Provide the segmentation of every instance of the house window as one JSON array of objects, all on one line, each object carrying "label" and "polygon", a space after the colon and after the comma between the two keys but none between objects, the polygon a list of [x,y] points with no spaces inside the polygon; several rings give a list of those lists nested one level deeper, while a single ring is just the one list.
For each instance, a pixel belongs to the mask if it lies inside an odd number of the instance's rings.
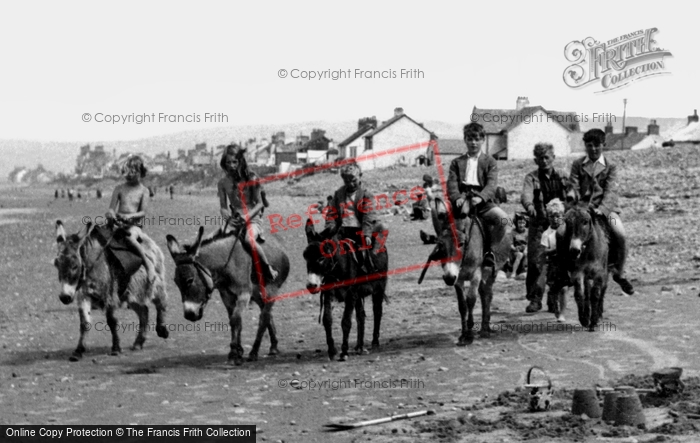
[{"label": "house window", "polygon": [[373,147],[372,138],[370,137],[366,138],[365,139],[365,150],[369,150],[373,149]]},{"label": "house window", "polygon": [[357,156],[357,147],[355,146],[351,146],[350,149],[350,157],[354,158],[355,157]]}]

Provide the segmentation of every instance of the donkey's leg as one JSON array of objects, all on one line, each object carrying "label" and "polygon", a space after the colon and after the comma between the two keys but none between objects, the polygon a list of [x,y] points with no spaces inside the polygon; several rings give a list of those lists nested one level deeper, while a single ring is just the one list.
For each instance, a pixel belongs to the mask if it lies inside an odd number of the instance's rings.
[{"label": "donkey's leg", "polygon": [[167,295],[163,284],[159,283],[159,287],[153,300],[156,310],[156,331],[158,336],[165,339],[169,338],[169,332],[165,324],[166,300]]},{"label": "donkey's leg", "polygon": [[357,336],[357,341],[355,349],[356,353],[360,355],[364,352],[364,329],[365,325],[366,313],[364,307],[364,294],[358,294],[355,301]]},{"label": "donkey's leg", "polygon": [[583,303],[584,309],[583,314],[586,321],[586,327],[591,325],[592,298],[591,294],[593,285],[593,280],[589,278],[584,279]]},{"label": "donkey's leg", "polygon": [[337,354],[337,350],[335,346],[332,334],[332,300],[335,295],[335,292],[328,292],[323,295],[323,316],[322,320],[326,336],[328,351],[329,360],[333,361]]},{"label": "donkey's leg", "polygon": [[134,302],[130,302],[129,307],[137,314],[139,321],[139,327],[136,338],[131,348],[132,351],[138,350],[143,348],[143,345],[146,340],[146,331],[149,326],[148,324],[149,310],[147,305],[142,305]]},{"label": "donkey's leg", "polygon": [[579,274],[573,278],[574,288],[574,298],[577,305],[578,311],[578,315],[580,324],[584,327],[588,327],[588,318],[584,314],[585,310],[584,301],[584,288],[583,275]]},{"label": "donkey's leg", "polygon": [[382,284],[381,287],[377,288],[372,294],[373,300],[374,330],[373,328],[372,351],[379,350],[380,345],[379,342],[380,331],[382,315],[383,315],[383,304],[385,296],[385,289]]},{"label": "donkey's leg", "polygon": [[344,299],[345,303],[343,315],[341,322],[341,326],[343,334],[343,339],[341,347],[341,352],[339,361],[346,361],[348,357],[349,343],[349,336],[352,324],[352,316],[355,305],[355,298],[358,296],[355,291],[351,286],[346,292]]},{"label": "donkey's leg", "polygon": [[235,300],[232,304],[233,306],[232,313],[230,317],[231,335],[230,352],[228,358],[229,362],[232,362],[236,365],[241,365],[243,362],[243,349],[241,343],[242,321],[242,312],[247,306],[251,296],[250,292],[243,291],[236,297],[234,294]]},{"label": "donkey's leg", "polygon": [[91,308],[91,301],[88,297],[84,296],[80,302],[79,307],[80,329],[80,336],[78,345],[69,359],[71,361],[79,361],[87,349],[85,345],[85,340],[88,332],[92,327],[90,314]]},{"label": "donkey's leg", "polygon": [[247,360],[250,362],[258,360],[258,354],[262,339],[267,328],[267,324],[269,320],[269,317],[265,315],[265,305],[259,293],[256,293],[253,298],[256,303],[260,309],[260,313],[256,335],[252,348],[250,352]]},{"label": "donkey's leg", "polygon": [[480,281],[478,287],[480,297],[482,306],[482,323],[480,333],[480,337],[485,338],[489,338],[492,331],[490,319],[491,319],[491,304],[493,296],[493,285],[495,281],[495,273],[491,270],[487,270]]},{"label": "donkey's leg", "polygon": [[589,326],[589,331],[594,331],[598,324],[602,315],[602,310],[603,300],[606,288],[606,282],[604,281],[607,277],[607,273],[604,275],[596,276],[592,284],[591,293],[591,320]]},{"label": "donkey's leg", "polygon": [[120,345],[118,320],[116,319],[115,312],[117,307],[114,305],[108,305],[106,308],[106,315],[107,323],[110,329],[112,336],[112,348],[111,355],[115,356],[120,354],[122,350]]},{"label": "donkey's leg", "polygon": [[454,286],[456,293],[461,322],[461,327],[462,331],[458,340],[458,346],[464,346],[472,343],[474,338],[472,329],[474,324],[472,311],[475,302],[475,298],[472,302],[471,308],[468,307],[469,300],[465,299],[464,288],[464,281],[459,277]]},{"label": "donkey's leg", "polygon": [[279,354],[278,345],[278,341],[276,333],[276,327],[274,323],[274,319],[272,311],[273,310],[274,302],[266,302],[263,311],[263,315],[267,315],[267,328],[270,340],[270,346],[269,355],[273,356]]}]

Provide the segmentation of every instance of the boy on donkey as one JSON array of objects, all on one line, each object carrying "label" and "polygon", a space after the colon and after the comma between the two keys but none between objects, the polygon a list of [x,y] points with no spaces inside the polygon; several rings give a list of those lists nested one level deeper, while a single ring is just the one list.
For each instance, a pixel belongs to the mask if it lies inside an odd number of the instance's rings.
[{"label": "boy on donkey", "polygon": [[620,210],[617,192],[617,165],[603,155],[603,150],[605,146],[605,132],[599,129],[592,129],[583,134],[583,139],[587,155],[573,162],[570,175],[570,182],[567,192],[567,201],[574,201],[578,198],[582,202],[588,203],[595,213],[604,216],[608,224],[611,237],[611,249],[616,251],[615,267],[613,271],[613,280],[619,284],[624,293],[631,295],[635,292],[633,286],[625,277],[624,265],[627,253],[625,231],[619,214]]},{"label": "boy on donkey", "polygon": [[485,132],[482,125],[473,122],[464,126],[463,132],[467,153],[451,161],[447,184],[448,194],[457,223],[457,228],[462,231],[465,226],[464,216],[470,212],[470,205],[488,226],[490,242],[485,245],[484,267],[495,267],[495,257],[493,251],[493,246],[499,244],[504,238],[509,221],[507,215],[494,201],[498,183],[498,172],[496,159],[480,151],[485,140]]}]

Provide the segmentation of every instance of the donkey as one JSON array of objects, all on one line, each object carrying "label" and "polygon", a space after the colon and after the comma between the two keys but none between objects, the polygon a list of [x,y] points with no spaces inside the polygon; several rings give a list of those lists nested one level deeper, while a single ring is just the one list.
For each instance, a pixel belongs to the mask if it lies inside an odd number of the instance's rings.
[{"label": "donkey", "polygon": [[58,271],[59,282],[63,285],[59,297],[62,303],[68,305],[76,298],[79,307],[80,325],[80,336],[78,346],[73,352],[70,361],[79,361],[86,351],[85,340],[88,332],[91,328],[90,312],[93,307],[105,310],[107,322],[112,335],[112,355],[118,355],[121,351],[117,320],[114,312],[121,303],[126,303],[139,317],[139,328],[132,350],[142,349],[145,341],[148,327],[148,300],[154,303],[157,313],[156,333],[159,337],[168,338],[169,332],[165,325],[165,315],[167,298],[163,252],[145,233],[141,235],[143,247],[154,259],[157,276],[149,291],[146,269],[142,266],[130,277],[120,266],[110,251],[105,248],[109,240],[104,239],[90,222],[81,233],[66,236],[62,221],[56,221],[56,238],[58,246],[58,255],[53,262]]},{"label": "donkey", "polygon": [[340,361],[347,361],[349,346],[349,335],[351,330],[353,309],[356,311],[357,331],[357,343],[354,351],[361,355],[364,351],[364,331],[365,321],[364,298],[372,294],[374,321],[374,326],[371,350],[375,351],[379,349],[379,340],[383,303],[387,299],[386,291],[388,264],[388,253],[384,245],[389,232],[382,223],[375,224],[372,258],[374,268],[370,273],[362,272],[352,249],[361,247],[346,240],[340,241],[336,230],[325,231],[320,234],[316,232],[312,220],[308,219],[306,224],[307,246],[303,254],[307,264],[307,288],[311,294],[320,292],[321,315],[326,335],[329,359],[333,361],[337,353],[332,334],[332,299],[345,303],[341,325],[343,333]]},{"label": "donkey", "polygon": [[[458,342],[459,346],[470,345],[474,339],[474,323],[473,312],[476,301],[477,289],[480,296],[482,308],[482,320],[480,334],[481,338],[488,338],[491,332],[490,321],[493,292],[492,288],[495,281],[497,270],[501,269],[508,260],[511,242],[510,236],[506,235],[499,245],[494,248],[495,268],[483,267],[483,260],[485,243],[485,228],[475,215],[469,216],[463,230],[454,228],[455,224],[444,203],[440,198],[435,198],[435,211],[432,211],[432,220],[438,239],[435,247],[429,256],[418,283],[421,283],[431,261],[440,261],[443,271],[443,279],[446,284],[455,287],[461,320],[462,330]],[[470,286],[465,299],[464,281],[470,281]]]},{"label": "donkey", "polygon": [[[217,288],[228,312],[231,329],[231,340],[228,361],[237,365],[243,364],[243,349],[241,345],[242,313],[252,299],[259,305],[261,312],[256,337],[247,361],[256,361],[265,330],[269,332],[271,344],[269,355],[278,355],[276,329],[272,315],[273,301],[263,300],[260,283],[263,277],[259,275],[250,254],[244,248],[234,231],[227,234],[221,233],[202,241],[204,228],[200,227],[194,245],[182,248],[173,235],[167,235],[167,245],[176,265],[175,281],[181,293],[185,318],[194,322],[200,320],[213,291]],[[270,263],[279,272],[275,280],[263,282],[267,297],[274,297],[288,276],[290,268],[289,259],[282,249],[264,244],[265,252]]]},{"label": "donkey", "polygon": [[603,313],[604,299],[610,272],[609,262],[610,248],[610,239],[606,222],[601,217],[582,207],[572,207],[565,215],[565,230],[562,238],[557,238],[557,254],[559,263],[569,275],[574,285],[574,296],[577,304],[580,324],[584,327],[588,327],[590,331],[594,331]]}]

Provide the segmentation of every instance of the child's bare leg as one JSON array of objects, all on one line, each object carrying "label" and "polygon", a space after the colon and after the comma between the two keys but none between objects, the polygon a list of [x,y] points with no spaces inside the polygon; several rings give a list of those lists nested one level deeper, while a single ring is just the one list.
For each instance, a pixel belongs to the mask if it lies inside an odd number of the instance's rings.
[{"label": "child's bare leg", "polygon": [[137,253],[142,260],[147,272],[149,284],[155,280],[156,276],[154,264],[145,252],[145,251],[141,245],[138,241],[138,232],[130,231],[128,236],[126,236],[126,239],[133,251]]},{"label": "child's bare leg", "polygon": [[[260,260],[262,267],[263,272],[268,274],[268,276],[273,280],[277,278],[278,272],[270,264],[262,247],[255,241],[251,241],[248,233],[246,233],[243,238],[244,245],[251,250],[251,255],[255,260],[256,256]],[[258,233],[254,231],[254,235]]]}]

